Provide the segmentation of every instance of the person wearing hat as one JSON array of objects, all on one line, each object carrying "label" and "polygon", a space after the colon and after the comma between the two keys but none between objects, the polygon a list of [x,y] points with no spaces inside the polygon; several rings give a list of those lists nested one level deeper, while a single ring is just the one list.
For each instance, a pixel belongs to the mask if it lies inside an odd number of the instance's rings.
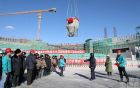
[{"label": "person wearing hat", "polygon": [[106,71],[108,76],[111,76],[112,74],[112,63],[111,59],[109,55],[107,55],[106,58],[105,67],[106,67],[105,71]]},{"label": "person wearing hat", "polygon": [[128,83],[129,82],[129,78],[125,69],[126,64],[126,60],[124,56],[121,54],[121,50],[118,50],[117,52],[117,56],[116,61],[118,64],[118,68],[120,76],[120,82],[124,81],[123,80],[123,73],[124,75],[125,76],[127,81],[125,82]]},{"label": "person wearing hat", "polygon": [[63,73],[64,69],[66,62],[65,64],[64,56],[62,55],[60,55],[59,64],[59,68],[61,72],[60,71],[60,76],[64,76]]},{"label": "person wearing hat", "polygon": [[22,65],[21,66],[21,72],[20,79],[19,80],[21,84],[24,80],[25,82],[25,78],[24,74],[26,67],[25,58],[26,60],[26,52],[22,52],[20,56]]},{"label": "person wearing hat", "polygon": [[36,64],[37,64],[34,54],[35,54],[35,50],[31,49],[30,52],[31,53],[27,56],[26,60],[27,74],[27,85],[31,85],[33,81],[35,78],[35,73],[34,75],[36,68]]},{"label": "person wearing hat", "polygon": [[40,55],[39,64],[40,62],[40,68],[38,76],[40,79],[44,74],[44,68],[46,67],[46,63],[44,59],[44,56],[42,55]]},{"label": "person wearing hat", "polygon": [[1,81],[2,73],[2,51],[0,49],[0,79]]},{"label": "person wearing hat", "polygon": [[22,59],[20,55],[22,54],[21,50],[20,49],[16,49],[14,53],[14,55],[12,59],[13,75],[14,75],[13,80],[13,87],[19,86],[20,84],[20,78],[22,71],[21,73],[22,69]]},{"label": "person wearing hat", "polygon": [[2,57],[2,78],[0,82],[0,84],[1,88],[6,88],[10,86],[9,83],[10,83],[10,79],[11,67],[11,58],[10,58],[12,50],[10,48],[6,48],[5,51],[5,56]]},{"label": "person wearing hat", "polygon": [[35,53],[35,58],[37,63],[36,66],[35,77],[36,79],[39,78],[39,73],[41,65],[40,62],[40,58],[38,53]]},{"label": "person wearing hat", "polygon": [[52,61],[49,55],[47,54],[45,54],[45,58],[43,59],[45,59],[46,67],[44,69],[44,74],[42,75],[46,76],[50,74],[52,65]]},{"label": "person wearing hat", "polygon": [[52,71],[55,72],[56,72],[57,62],[58,64],[57,58],[54,54],[52,57]]}]

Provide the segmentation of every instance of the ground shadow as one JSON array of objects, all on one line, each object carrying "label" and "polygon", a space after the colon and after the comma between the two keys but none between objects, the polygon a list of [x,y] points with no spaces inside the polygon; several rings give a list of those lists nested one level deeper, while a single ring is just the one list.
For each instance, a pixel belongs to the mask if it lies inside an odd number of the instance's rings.
[{"label": "ground shadow", "polygon": [[107,77],[95,74],[97,75],[94,76],[101,78],[103,78],[116,81],[118,82],[119,80],[111,78],[111,76],[109,77],[110,76]]},{"label": "ground shadow", "polygon": [[[101,76],[104,75],[106,75],[98,72],[97,73],[95,76],[101,78],[103,78],[116,81],[119,82],[119,80],[111,78],[111,76],[109,77]],[[90,79],[90,78],[84,75],[79,73],[75,73],[74,75],[77,75],[86,79]],[[102,74],[102,75],[98,75],[98,74]]]},{"label": "ground shadow", "polygon": [[[96,73],[96,77],[105,78],[111,80],[113,80],[118,82],[121,81],[116,79],[110,78],[113,76],[108,77],[110,76],[105,77],[105,75],[106,75],[108,74],[98,72],[94,72]],[[103,76],[101,76],[102,74]],[[116,72],[116,74],[117,74],[117,73]],[[100,75],[97,75],[98,74]],[[130,76],[129,75],[129,77],[130,77]]]},{"label": "ground shadow", "polygon": [[107,74],[99,72],[94,72],[97,74],[103,75],[107,75]]},{"label": "ground shadow", "polygon": [[[128,74],[128,77],[140,79],[140,77],[135,75]],[[120,74],[118,73],[114,73],[118,75]]]},{"label": "ground shadow", "polygon": [[79,73],[75,73],[74,75],[77,75],[86,79],[90,79],[90,78],[84,75]]},{"label": "ground shadow", "polygon": [[57,71],[54,72],[59,75],[60,77],[61,75],[61,73]]},{"label": "ground shadow", "polygon": [[128,74],[128,76],[132,78],[136,78],[140,79],[140,77],[133,75]]}]

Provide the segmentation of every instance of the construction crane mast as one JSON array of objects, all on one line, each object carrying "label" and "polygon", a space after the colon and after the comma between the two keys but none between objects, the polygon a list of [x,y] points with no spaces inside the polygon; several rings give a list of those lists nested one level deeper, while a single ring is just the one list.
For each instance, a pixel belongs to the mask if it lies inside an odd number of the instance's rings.
[{"label": "construction crane mast", "polygon": [[26,11],[22,12],[8,13],[1,13],[0,16],[6,16],[13,15],[24,14],[28,14],[37,13],[38,17],[38,31],[36,37],[37,42],[38,41],[42,40],[40,38],[41,24],[41,19],[43,11],[44,12],[56,12],[56,8],[53,8],[45,10],[40,10]]}]

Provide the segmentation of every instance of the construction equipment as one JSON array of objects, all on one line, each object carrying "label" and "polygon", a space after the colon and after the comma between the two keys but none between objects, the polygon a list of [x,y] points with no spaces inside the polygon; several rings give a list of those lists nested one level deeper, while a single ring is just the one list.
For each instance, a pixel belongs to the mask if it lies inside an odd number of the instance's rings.
[{"label": "construction equipment", "polygon": [[40,33],[41,27],[40,29],[41,25],[41,21],[42,13],[45,12],[56,12],[56,8],[53,8],[45,10],[40,10],[26,11],[22,12],[8,13],[4,13],[0,14],[0,16],[6,16],[13,15],[24,14],[28,14],[37,13],[38,15],[38,30],[36,38],[37,42],[38,41],[42,40],[40,38]]},{"label": "construction equipment", "polygon": [[68,4],[67,13],[66,19],[67,17],[67,22],[66,26],[68,33],[68,37],[74,37],[78,36],[79,23],[80,23],[78,15],[78,0],[68,0]]},{"label": "construction equipment", "polygon": [[68,35],[69,37],[73,37],[77,35],[78,33],[79,23],[79,19],[74,17],[73,18],[69,18],[67,19],[67,23],[66,27],[68,31]]}]

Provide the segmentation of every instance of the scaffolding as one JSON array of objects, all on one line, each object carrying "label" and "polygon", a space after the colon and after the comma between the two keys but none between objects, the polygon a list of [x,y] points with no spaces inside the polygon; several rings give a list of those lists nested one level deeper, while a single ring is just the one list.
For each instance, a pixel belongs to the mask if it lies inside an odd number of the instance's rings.
[{"label": "scaffolding", "polygon": [[92,50],[93,48],[94,53],[97,53],[106,55],[108,54],[113,55],[113,50],[116,49],[128,48],[129,50],[126,52],[129,54],[126,54],[126,57],[130,57],[131,54],[135,55],[136,54],[135,47],[140,47],[140,34],[138,36],[138,33],[140,33],[140,31],[136,34],[127,36],[120,37],[106,38],[105,38],[101,40],[97,40],[95,41],[91,39],[86,40],[85,43],[85,48],[87,49],[85,49],[87,53],[91,53],[89,52],[91,48]]}]

